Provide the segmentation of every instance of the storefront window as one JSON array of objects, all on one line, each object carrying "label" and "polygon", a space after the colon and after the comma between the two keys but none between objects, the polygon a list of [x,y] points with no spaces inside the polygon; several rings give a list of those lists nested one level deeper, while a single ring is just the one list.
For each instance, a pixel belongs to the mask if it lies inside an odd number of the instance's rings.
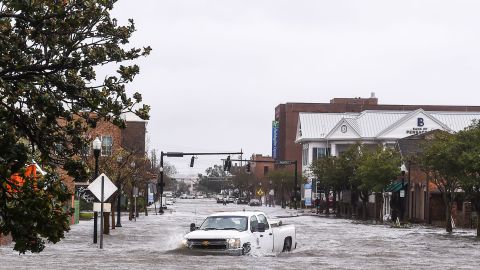
[{"label": "storefront window", "polygon": [[316,148],[316,147],[311,150],[313,150],[312,157],[312,161],[314,161],[318,159],[326,156],[330,156],[331,155],[331,151],[330,148]]}]

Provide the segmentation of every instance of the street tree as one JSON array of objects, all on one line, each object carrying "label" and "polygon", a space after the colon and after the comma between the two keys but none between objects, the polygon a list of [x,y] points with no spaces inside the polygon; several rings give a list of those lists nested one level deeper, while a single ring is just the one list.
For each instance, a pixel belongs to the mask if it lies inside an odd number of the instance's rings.
[{"label": "street tree", "polygon": [[199,173],[199,179],[197,185],[199,190],[207,192],[220,193],[224,189],[228,188],[232,188],[232,182],[227,176],[226,172],[223,170],[223,166],[219,165],[215,165],[206,169],[205,175]]},{"label": "street tree", "polygon": [[[401,157],[397,150],[379,145],[373,150],[368,151],[364,147],[360,156],[358,167],[356,172],[360,181],[359,189],[363,207],[363,218],[368,219],[367,208],[368,198],[370,195],[383,192],[388,185],[400,174]],[[383,206],[383,196],[380,196],[380,210]],[[383,216],[379,218],[383,221]]]},{"label": "street tree", "polygon": [[315,178],[317,191],[320,191],[325,194],[326,214],[329,214],[329,195],[331,190],[332,192],[336,183],[338,178],[337,171],[337,165],[335,161],[336,158],[332,156],[326,156],[318,159],[312,162],[310,166],[310,170],[311,170]]},{"label": "street tree", "polygon": [[439,132],[431,139],[427,140],[424,146],[423,152],[418,155],[419,165],[426,174],[429,180],[436,185],[442,196],[445,205],[446,231],[451,232],[453,231],[452,220],[452,205],[456,197],[458,189],[461,187],[461,181],[465,174],[465,165],[462,161],[459,154],[461,150],[457,139],[455,135],[444,132]]},{"label": "street tree", "polygon": [[288,201],[293,194],[295,184],[294,177],[294,173],[290,168],[281,167],[269,172],[267,176],[267,179],[272,182],[277,199],[281,200],[281,206],[285,206],[287,199]]},{"label": "street tree", "polygon": [[352,214],[358,217],[357,212],[357,205],[359,198],[359,187],[361,183],[359,178],[357,172],[362,151],[361,144],[356,144],[349,147],[346,151],[342,152],[338,159],[337,166],[338,164],[338,173],[341,174],[340,181],[341,181],[340,186],[345,185],[345,189],[350,190],[350,205]]},{"label": "street tree", "polygon": [[[459,161],[463,166],[464,172],[459,172],[461,175],[460,180],[460,184],[468,199],[469,199],[478,217],[480,217],[480,122],[475,120],[473,124],[464,130],[460,131],[455,135],[457,139],[455,143],[458,143],[458,151]],[[477,218],[477,238],[480,238],[480,222]]]},{"label": "street tree", "polygon": [[[122,113],[132,112],[144,119],[148,119],[149,106],[141,105],[142,97],[136,92],[131,99],[125,92],[125,85],[133,80],[140,70],[137,65],[119,65],[123,62],[137,59],[150,53],[150,47],[140,48],[128,48],[128,42],[135,29],[133,20],[122,26],[110,15],[116,0],[54,1],[30,1],[2,0],[0,6],[0,93],[0,137],[9,139],[0,152],[0,231],[5,234],[11,233],[16,244],[14,248],[22,252],[28,251],[39,252],[43,250],[43,237],[55,243],[63,237],[63,232],[69,229],[64,224],[68,217],[53,207],[33,208],[23,202],[31,200],[45,206],[53,201],[58,202],[66,199],[63,189],[51,189],[46,197],[40,193],[28,192],[12,194],[5,188],[13,174],[21,172],[26,160],[35,156],[38,162],[52,173],[59,167],[72,162],[70,168],[76,167],[74,157],[89,145],[90,138],[85,135],[87,130],[96,126],[97,121],[107,120],[122,128],[126,125]],[[97,79],[96,73],[101,65],[116,69],[116,74]],[[58,177],[51,176],[48,181],[60,181]]]}]

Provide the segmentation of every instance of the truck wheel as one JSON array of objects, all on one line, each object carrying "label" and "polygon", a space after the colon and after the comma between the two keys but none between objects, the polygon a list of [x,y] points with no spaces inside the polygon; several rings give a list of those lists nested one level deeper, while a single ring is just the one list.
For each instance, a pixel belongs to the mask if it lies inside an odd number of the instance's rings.
[{"label": "truck wheel", "polygon": [[251,249],[250,245],[246,243],[246,244],[243,245],[242,250],[242,255],[245,255],[249,253]]},{"label": "truck wheel", "polygon": [[292,240],[289,236],[288,238],[285,238],[284,243],[283,249],[282,252],[287,252],[291,251],[292,245]]}]

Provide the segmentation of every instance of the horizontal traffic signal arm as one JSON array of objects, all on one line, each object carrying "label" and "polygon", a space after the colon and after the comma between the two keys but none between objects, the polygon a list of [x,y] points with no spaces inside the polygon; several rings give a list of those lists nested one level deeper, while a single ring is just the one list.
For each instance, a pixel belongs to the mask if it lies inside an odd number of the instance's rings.
[{"label": "horizontal traffic signal arm", "polygon": [[[272,163],[280,165],[292,165],[298,162],[295,160],[282,160],[270,161],[252,160],[234,159],[230,159],[230,161],[242,162],[259,163]],[[224,161],[225,161],[225,159],[221,159]]]},{"label": "horizontal traffic signal arm", "polygon": [[211,153],[205,152],[194,153],[192,152],[165,152],[164,151],[163,156],[172,157],[180,157],[194,155],[194,156],[207,155],[241,155],[244,153],[242,152],[209,152]]}]

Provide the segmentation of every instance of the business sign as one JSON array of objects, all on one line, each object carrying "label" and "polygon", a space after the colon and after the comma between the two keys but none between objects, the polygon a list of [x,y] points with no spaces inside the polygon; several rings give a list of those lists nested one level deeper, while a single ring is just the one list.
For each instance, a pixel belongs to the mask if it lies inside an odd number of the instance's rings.
[{"label": "business sign", "polygon": [[305,206],[312,206],[312,185],[310,184],[305,184],[304,187],[304,192]]},{"label": "business sign", "polygon": [[279,158],[278,151],[279,153],[279,122],[277,121],[272,121],[272,157],[274,160]]}]

